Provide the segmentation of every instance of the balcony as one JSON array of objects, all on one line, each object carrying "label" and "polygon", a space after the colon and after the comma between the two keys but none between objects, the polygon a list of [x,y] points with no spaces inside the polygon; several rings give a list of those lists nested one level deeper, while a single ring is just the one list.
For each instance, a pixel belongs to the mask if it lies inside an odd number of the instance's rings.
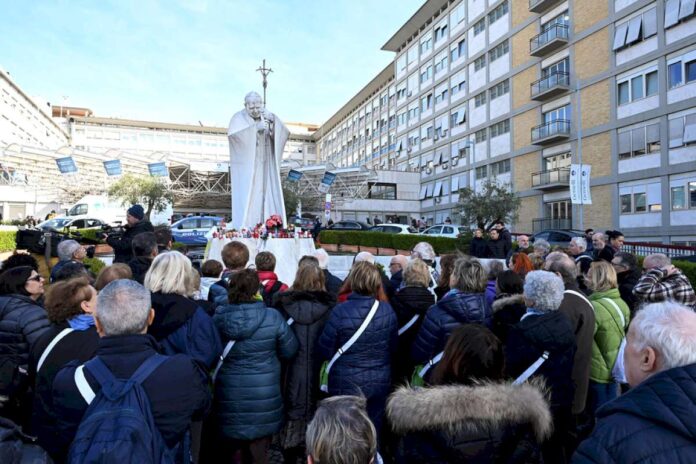
[{"label": "balcony", "polygon": [[570,120],[558,119],[540,125],[532,128],[531,133],[531,140],[533,144],[543,145],[561,140],[565,140],[570,137],[571,127]]},{"label": "balcony", "polygon": [[551,6],[559,2],[559,0],[529,0],[529,11],[531,12],[538,13],[542,12],[546,10]]},{"label": "balcony", "polygon": [[570,167],[563,167],[535,173],[532,174],[532,187],[541,190],[549,190],[561,188],[568,188],[569,184]]},{"label": "balcony", "polygon": [[565,72],[557,71],[538,80],[531,84],[531,99],[539,101],[551,98],[568,91],[570,87],[570,81],[569,74]]},{"label": "balcony", "polygon": [[530,40],[530,53],[532,56],[541,57],[546,55],[558,49],[563,46],[568,45],[569,29],[568,25],[554,24],[549,27],[545,28],[544,31]]},{"label": "balcony", "polygon": [[537,218],[532,220],[532,225],[533,233],[537,233],[547,229],[572,229],[572,218]]}]

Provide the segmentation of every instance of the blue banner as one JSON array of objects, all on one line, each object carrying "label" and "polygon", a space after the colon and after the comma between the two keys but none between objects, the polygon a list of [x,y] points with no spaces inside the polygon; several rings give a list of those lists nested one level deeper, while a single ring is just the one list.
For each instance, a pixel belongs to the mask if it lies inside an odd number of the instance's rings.
[{"label": "blue banner", "polygon": [[103,162],[104,168],[108,176],[118,176],[122,174],[122,169],[120,160],[110,160]]},{"label": "blue banner", "polygon": [[76,173],[78,170],[75,162],[72,157],[66,157],[64,158],[60,158],[56,159],[56,163],[59,170],[61,174],[65,174]]},{"label": "blue banner", "polygon": [[167,167],[165,162],[159,162],[153,163],[148,164],[149,174],[154,177],[168,177],[169,175]]},{"label": "blue banner", "polygon": [[335,180],[336,176],[334,173],[326,171],[321,182],[323,184],[328,185],[326,186],[331,186]]},{"label": "blue banner", "polygon": [[288,174],[287,180],[291,182],[297,182],[303,177],[303,173],[299,171],[291,169]]}]

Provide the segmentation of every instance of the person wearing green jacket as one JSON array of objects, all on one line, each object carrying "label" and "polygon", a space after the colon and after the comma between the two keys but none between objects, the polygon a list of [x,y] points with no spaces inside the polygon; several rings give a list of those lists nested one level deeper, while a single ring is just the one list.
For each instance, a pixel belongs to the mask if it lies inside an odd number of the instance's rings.
[{"label": "person wearing green jacket", "polygon": [[630,311],[626,303],[621,299],[618,287],[617,275],[611,264],[605,261],[595,261],[591,265],[586,278],[587,287],[593,291],[589,298],[595,312],[595,322],[594,339],[592,349],[589,392],[587,406],[587,410],[593,418],[596,410],[603,404],[618,396],[618,386],[612,375],[612,370],[619,354],[619,350],[628,328],[630,317]]}]

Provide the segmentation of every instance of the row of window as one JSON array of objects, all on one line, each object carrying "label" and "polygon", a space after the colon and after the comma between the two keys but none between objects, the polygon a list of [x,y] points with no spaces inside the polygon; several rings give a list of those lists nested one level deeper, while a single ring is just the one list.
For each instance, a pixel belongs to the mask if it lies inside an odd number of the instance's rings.
[{"label": "row of window", "polygon": [[[647,192],[635,192],[620,194],[620,214],[630,214],[656,212],[660,212],[662,209],[661,201],[659,204],[659,195],[654,195],[654,200]],[[684,185],[674,186],[670,187],[670,205],[672,211],[677,211],[691,209],[696,209],[696,182],[688,182]],[[660,184],[655,184],[658,189]]]}]

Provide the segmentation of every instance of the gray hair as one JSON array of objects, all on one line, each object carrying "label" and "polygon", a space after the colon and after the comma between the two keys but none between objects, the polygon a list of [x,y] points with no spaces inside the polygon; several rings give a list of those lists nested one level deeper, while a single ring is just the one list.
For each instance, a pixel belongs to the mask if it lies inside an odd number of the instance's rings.
[{"label": "gray hair", "polygon": [[547,271],[531,271],[526,276],[524,286],[524,294],[525,298],[533,301],[533,307],[538,310],[547,312],[557,310],[563,299],[564,288],[563,281],[556,275]]},{"label": "gray hair", "polygon": [[592,235],[592,239],[598,238],[599,239],[603,242],[606,242],[607,240],[607,236],[602,232],[597,232]]},{"label": "gray hair", "polygon": [[320,269],[327,269],[328,267],[329,260],[329,256],[327,252],[322,248],[320,248],[314,251],[314,257],[318,260],[319,264]]},{"label": "gray hair", "polygon": [[144,282],[145,287],[152,292],[160,292],[168,294],[177,294],[183,296],[189,296],[191,285],[190,281],[192,268],[190,260],[182,254],[177,252],[159,254],[153,261],[150,268],[145,275]]},{"label": "gray hair", "polygon": [[262,97],[256,92],[254,91],[247,93],[244,99],[245,104],[252,100],[253,99],[257,99],[261,101],[263,101]]},{"label": "gray hair", "polygon": [[581,252],[582,252],[586,251],[587,247],[587,242],[585,238],[583,237],[574,237],[569,241],[575,244]]},{"label": "gray hair", "polygon": [[671,263],[671,259],[664,254],[660,253],[657,253],[648,255],[644,259],[644,268],[646,262],[649,263],[649,268],[663,268],[669,266]]},{"label": "gray hair", "polygon": [[696,322],[696,314],[690,309],[673,301],[660,302],[648,304],[639,309],[631,323],[633,336],[631,340],[632,345],[639,351],[649,346],[659,353],[663,360],[662,370],[664,370],[696,363]]},{"label": "gray hair", "polygon": [[466,293],[484,293],[487,285],[487,273],[479,260],[474,258],[466,257],[461,257],[456,260],[452,273],[455,283],[454,287]]},{"label": "gray hair", "polygon": [[564,284],[569,284],[576,283],[577,273],[577,267],[575,261],[565,253],[557,251],[555,251],[546,256],[544,270],[551,272],[560,274]]},{"label": "gray hair", "polygon": [[364,252],[359,252],[354,258],[354,263],[356,263],[364,261],[374,264],[375,262],[375,258],[373,254],[372,253],[363,251]]},{"label": "gray hair", "polygon": [[366,412],[366,398],[356,396],[335,396],[322,401],[307,428],[306,435],[306,446],[307,452],[316,463],[339,464],[364,464],[372,462],[377,452],[377,436],[376,431]]},{"label": "gray hair", "polygon": [[534,250],[541,249],[543,254],[547,254],[550,250],[550,246],[549,242],[543,239],[536,239],[533,245]]},{"label": "gray hair", "polygon": [[431,244],[427,242],[420,242],[414,246],[412,252],[425,261],[433,261],[435,258],[435,252]]},{"label": "gray hair", "polygon": [[105,336],[125,335],[142,333],[146,329],[151,307],[151,294],[145,287],[132,280],[121,279],[113,281],[107,285],[99,292],[95,317],[99,322]]},{"label": "gray hair", "polygon": [[57,253],[60,261],[68,261],[72,259],[75,252],[79,250],[81,246],[77,241],[73,240],[62,240],[57,246]]}]

